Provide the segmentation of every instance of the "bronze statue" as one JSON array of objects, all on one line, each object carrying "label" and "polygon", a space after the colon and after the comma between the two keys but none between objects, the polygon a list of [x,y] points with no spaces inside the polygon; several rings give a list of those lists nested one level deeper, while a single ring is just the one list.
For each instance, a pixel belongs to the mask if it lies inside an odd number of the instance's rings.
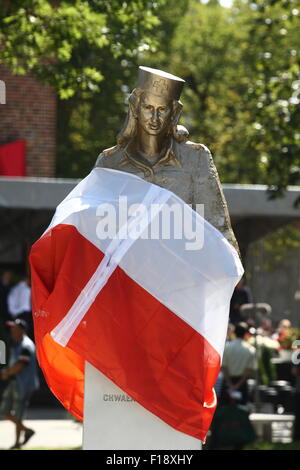
[{"label": "bronze statue", "polygon": [[179,98],[185,82],[180,78],[160,70],[140,66],[137,86],[130,95],[128,115],[121,131],[117,138],[117,146],[104,150],[99,156],[95,166],[116,169],[135,174],[150,182],[170,190],[189,204],[204,204],[204,218],[218,229],[238,251],[238,246],[232,230],[226,203],[217,172],[210,152],[204,145],[188,141],[189,134],[186,128],[178,124],[182,108]]}]

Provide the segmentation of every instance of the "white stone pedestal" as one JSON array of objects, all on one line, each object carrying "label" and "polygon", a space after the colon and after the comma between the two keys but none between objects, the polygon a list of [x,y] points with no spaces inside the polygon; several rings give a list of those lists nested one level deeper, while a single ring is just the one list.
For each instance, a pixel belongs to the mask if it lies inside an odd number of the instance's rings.
[{"label": "white stone pedestal", "polygon": [[135,402],[118,387],[90,364],[86,362],[85,380],[84,421],[83,444],[84,450],[201,450],[201,441],[177,431]]}]

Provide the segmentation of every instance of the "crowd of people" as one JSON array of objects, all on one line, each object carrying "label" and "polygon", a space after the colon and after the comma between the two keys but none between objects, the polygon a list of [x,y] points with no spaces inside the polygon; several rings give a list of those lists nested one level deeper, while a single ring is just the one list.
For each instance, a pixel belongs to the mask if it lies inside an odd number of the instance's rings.
[{"label": "crowd of people", "polygon": [[13,284],[13,273],[8,270],[2,273],[0,280],[0,339],[5,346],[3,350],[5,353],[5,360],[1,361],[0,370],[0,416],[14,423],[16,432],[16,439],[12,449],[18,449],[27,442],[34,434],[34,430],[30,429],[24,425],[23,421],[25,412],[29,404],[31,393],[39,387],[38,371],[33,338],[33,326],[31,310],[31,297],[30,280],[27,275],[22,276],[18,283]]},{"label": "crowd of people", "polygon": [[[292,354],[293,344],[292,340],[296,337],[291,334],[293,330],[290,320],[285,318],[274,325],[269,314],[256,316],[256,310],[253,304],[251,292],[242,279],[237,285],[233,294],[230,307],[230,318],[221,369],[215,388],[218,398],[218,406],[212,426],[212,448],[217,448],[225,442],[233,428],[232,420],[235,419],[236,435],[232,436],[232,441],[237,440],[237,445],[233,448],[242,448],[248,442],[255,438],[254,432],[250,432],[251,424],[248,417],[250,410],[254,410],[258,404],[254,403],[258,395],[249,394],[249,378],[255,385],[257,391],[262,384],[261,390],[275,383],[277,379],[282,378],[277,376],[277,371],[273,364],[276,360],[280,361],[283,356],[282,353],[285,348]],[[293,411],[295,415],[294,440],[300,440],[300,365],[292,363],[291,358],[285,362],[288,370],[288,376],[293,384]],[[247,305],[250,310],[242,309]],[[223,436],[219,429],[224,429]]]},{"label": "crowd of people", "polygon": [[[253,327],[252,319],[245,318],[245,321],[234,324],[229,322],[227,336],[221,368],[215,388],[218,399],[218,405],[212,425],[212,434],[209,448],[214,449],[223,448],[226,443],[231,448],[240,449],[254,441],[256,437],[254,430],[249,418],[251,412],[270,412],[271,407],[274,413],[293,413],[295,417],[293,435],[293,441],[300,441],[300,364],[295,364],[291,361],[282,360],[288,371],[288,382],[277,375],[277,369],[272,366],[273,358],[281,363],[282,342],[287,338],[292,323],[286,319],[281,320],[273,330],[271,320],[262,322],[257,328]],[[274,406],[274,400],[268,404],[268,396],[264,397],[262,391],[272,391],[276,394],[275,385],[290,392],[289,409],[279,406]]]}]

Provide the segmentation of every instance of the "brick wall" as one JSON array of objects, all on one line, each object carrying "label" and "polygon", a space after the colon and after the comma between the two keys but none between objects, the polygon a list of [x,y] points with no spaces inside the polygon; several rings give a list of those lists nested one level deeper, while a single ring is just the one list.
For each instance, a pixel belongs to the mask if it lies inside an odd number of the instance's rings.
[{"label": "brick wall", "polygon": [[27,148],[26,155],[26,176],[37,176],[50,177],[55,176],[56,124],[56,97],[49,86],[43,85],[29,76],[12,76],[4,66],[0,64],[0,80],[4,81],[6,85],[6,104],[0,105],[0,144],[4,144],[10,142],[20,139],[25,139]]}]

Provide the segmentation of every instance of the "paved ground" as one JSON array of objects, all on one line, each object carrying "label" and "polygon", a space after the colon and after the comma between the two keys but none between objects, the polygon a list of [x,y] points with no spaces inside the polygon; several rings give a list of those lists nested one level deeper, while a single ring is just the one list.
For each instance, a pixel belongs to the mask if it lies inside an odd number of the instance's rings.
[{"label": "paved ground", "polygon": [[[23,448],[26,449],[65,449],[80,448],[82,444],[82,425],[70,418],[69,413],[52,410],[35,410],[31,409],[28,414],[28,419],[24,420],[25,425],[37,432]],[[0,420],[0,449],[7,449],[14,444],[15,432],[15,427],[11,422],[4,420]]]},{"label": "paved ground", "polygon": [[[24,421],[26,425],[37,432],[22,449],[78,449],[82,447],[82,425],[78,422],[72,419],[71,415],[62,408],[30,408],[27,413],[27,417]],[[292,438],[292,422],[279,422],[287,416],[276,416],[278,422],[273,423],[272,434],[273,442],[280,442],[284,443],[291,442]],[[7,449],[14,444],[15,432],[15,427],[11,422],[4,420],[0,420],[0,449]],[[269,414],[261,414],[257,415],[253,414],[251,416],[254,423],[258,416],[261,421],[267,420],[273,416]]]}]

